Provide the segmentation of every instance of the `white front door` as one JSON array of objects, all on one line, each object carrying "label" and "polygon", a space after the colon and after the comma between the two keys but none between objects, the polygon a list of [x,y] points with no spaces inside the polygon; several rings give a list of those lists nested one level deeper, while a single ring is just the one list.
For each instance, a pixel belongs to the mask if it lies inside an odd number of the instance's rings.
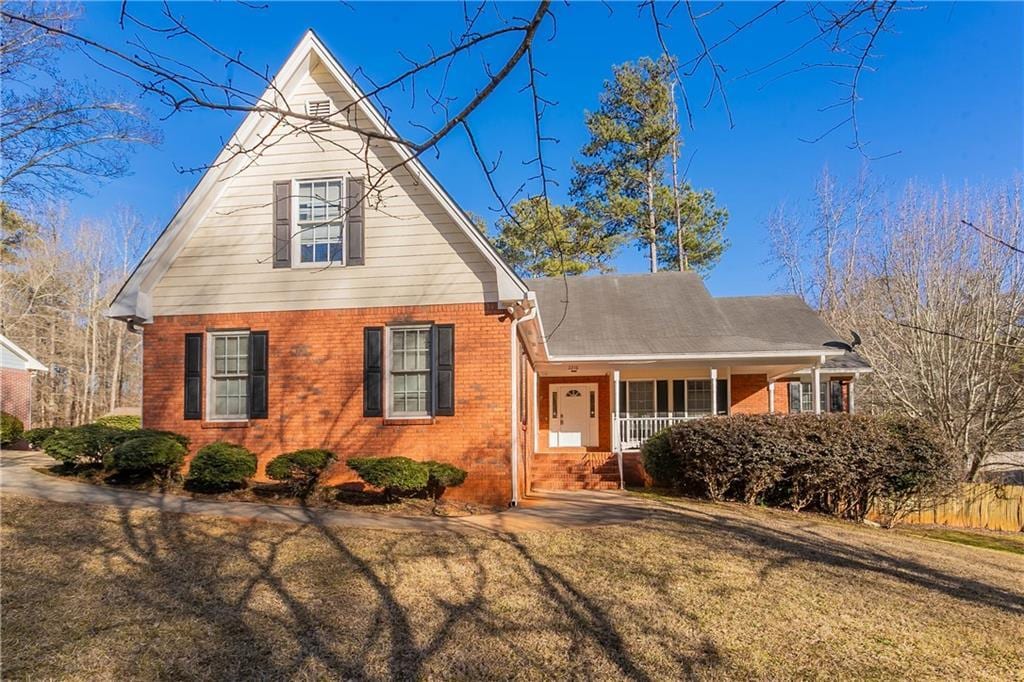
[{"label": "white front door", "polygon": [[584,385],[556,385],[551,387],[551,417],[549,447],[578,447],[592,445],[591,393],[596,394],[596,386]]}]

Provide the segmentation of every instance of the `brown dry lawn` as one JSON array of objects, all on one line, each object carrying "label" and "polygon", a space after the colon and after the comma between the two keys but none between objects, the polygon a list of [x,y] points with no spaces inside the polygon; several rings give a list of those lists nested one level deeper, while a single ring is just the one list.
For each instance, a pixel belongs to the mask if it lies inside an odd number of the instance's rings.
[{"label": "brown dry lawn", "polygon": [[76,507],[5,495],[2,500],[2,674],[5,679],[392,679],[452,678],[461,679],[672,679],[891,678],[1024,679],[1024,556],[780,512],[685,501],[652,505],[651,517],[638,524],[504,535],[473,531],[426,534],[278,525],[88,506]]}]

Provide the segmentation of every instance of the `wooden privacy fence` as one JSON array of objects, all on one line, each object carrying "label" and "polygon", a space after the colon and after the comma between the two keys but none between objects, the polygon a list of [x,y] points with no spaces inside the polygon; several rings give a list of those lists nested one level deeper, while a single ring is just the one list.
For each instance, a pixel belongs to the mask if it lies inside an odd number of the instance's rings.
[{"label": "wooden privacy fence", "polygon": [[[922,504],[899,521],[905,524],[932,524],[963,528],[974,528],[1017,532],[1024,531],[1024,486],[973,483],[961,485],[956,493],[941,499]],[[879,514],[874,509],[870,516],[877,519]]]}]

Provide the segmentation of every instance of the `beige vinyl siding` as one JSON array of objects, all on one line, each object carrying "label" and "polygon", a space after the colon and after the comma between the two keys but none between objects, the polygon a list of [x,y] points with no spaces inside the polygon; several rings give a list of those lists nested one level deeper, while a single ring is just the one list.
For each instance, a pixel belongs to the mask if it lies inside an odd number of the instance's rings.
[{"label": "beige vinyl siding", "polygon": [[[344,150],[299,132],[277,137],[256,161],[226,181],[215,206],[203,217],[194,234],[152,291],[154,315],[249,311],[420,305],[493,301],[498,298],[495,269],[429,192],[402,168],[394,173],[383,190],[381,206],[365,208],[365,265],[349,267],[273,269],[272,264],[272,197],[274,181],[329,177],[366,176],[365,164],[348,149],[361,153],[364,145],[355,134],[334,129],[316,134],[344,146]],[[320,65],[301,84],[291,99],[292,109],[303,111],[307,99],[331,98],[333,111],[349,102],[341,89]],[[398,156],[388,143],[374,143],[371,148],[372,165],[385,168],[398,162]]]}]

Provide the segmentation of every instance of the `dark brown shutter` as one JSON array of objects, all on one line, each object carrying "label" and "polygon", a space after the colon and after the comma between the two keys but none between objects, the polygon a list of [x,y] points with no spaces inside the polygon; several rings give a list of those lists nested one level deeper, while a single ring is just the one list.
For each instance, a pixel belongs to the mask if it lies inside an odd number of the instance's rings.
[{"label": "dark brown shutter", "polygon": [[382,365],[383,339],[384,327],[366,327],[364,333],[364,417],[383,417],[383,378]]},{"label": "dark brown shutter", "polygon": [[202,418],[202,356],[203,334],[199,333],[185,334],[184,377],[184,420],[197,420]]},{"label": "dark brown shutter", "polygon": [[273,268],[290,268],[291,240],[291,181],[278,181],[273,183],[273,219],[273,235],[274,239]]},{"label": "dark brown shutter", "polygon": [[628,413],[627,398],[627,382],[620,381],[619,386],[619,408],[621,415],[625,415]]},{"label": "dark brown shutter", "polygon": [[658,416],[667,414],[669,409],[668,402],[668,380],[656,380],[656,413]]},{"label": "dark brown shutter", "polygon": [[717,382],[716,396],[717,404],[717,414],[722,415],[727,415],[728,413],[729,398],[728,391],[728,380],[724,379],[718,379]]},{"label": "dark brown shutter", "polygon": [[673,402],[673,413],[684,413],[686,409],[685,404],[685,380],[673,380],[672,384]]},{"label": "dark brown shutter", "polygon": [[446,324],[432,326],[433,387],[433,414],[443,416],[453,416],[455,412],[454,379],[454,325]]},{"label": "dark brown shutter", "polygon": [[363,197],[365,190],[365,183],[363,178],[359,177],[348,178],[346,194],[348,206],[346,218],[346,233],[347,265],[361,265],[365,264],[364,253],[364,204]]},{"label": "dark brown shutter", "polygon": [[801,383],[796,381],[787,382],[788,392],[789,413],[797,413],[801,412]]},{"label": "dark brown shutter", "polygon": [[251,332],[249,342],[249,408],[248,412],[251,419],[265,419],[268,415],[268,332],[262,331],[260,332]]}]

